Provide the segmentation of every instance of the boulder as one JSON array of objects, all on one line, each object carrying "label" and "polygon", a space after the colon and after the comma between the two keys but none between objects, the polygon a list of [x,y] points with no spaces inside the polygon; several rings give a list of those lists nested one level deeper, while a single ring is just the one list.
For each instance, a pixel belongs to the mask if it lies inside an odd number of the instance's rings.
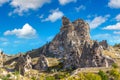
[{"label": "boulder", "polygon": [[31,58],[28,54],[25,58],[21,53],[20,55],[15,66],[15,70],[18,71],[23,75],[24,75],[24,73],[30,70],[31,68],[32,70]]},{"label": "boulder", "polygon": [[35,70],[36,69],[40,71],[46,71],[48,68],[49,63],[48,62],[47,58],[42,54],[41,54],[37,63],[35,66]]}]

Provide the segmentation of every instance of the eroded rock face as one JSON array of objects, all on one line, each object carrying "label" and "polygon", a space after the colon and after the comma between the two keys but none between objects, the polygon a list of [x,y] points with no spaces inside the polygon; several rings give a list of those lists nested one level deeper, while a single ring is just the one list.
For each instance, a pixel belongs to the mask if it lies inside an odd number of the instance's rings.
[{"label": "eroded rock face", "polygon": [[20,55],[15,66],[15,70],[18,71],[23,75],[24,75],[25,71],[24,69],[25,63],[26,62],[25,59],[21,53]]},{"label": "eroded rock face", "polygon": [[108,46],[107,40],[102,40],[100,43],[100,44],[103,48],[104,49],[109,49],[109,44]]},{"label": "eroded rock face", "polygon": [[[81,19],[78,19],[73,22],[70,21],[67,17],[63,17],[62,20],[62,25],[60,31],[51,42],[45,45],[39,50],[38,49],[38,53],[44,54],[49,55],[47,54],[52,54],[61,59],[62,59],[64,66],[64,68],[70,68],[87,67],[107,67],[111,65],[112,64],[109,64],[114,62],[112,59],[108,58],[102,54],[102,50],[105,49],[109,48],[108,47],[107,41],[105,40],[99,43],[99,42],[91,40],[90,37],[90,28],[88,24],[89,23],[87,23]],[[44,64],[46,62],[42,61],[41,58],[38,63],[39,65],[37,66],[40,67],[36,69],[42,69],[41,65],[40,64]],[[41,62],[45,62],[44,63],[43,63]],[[33,52],[34,54],[34,51]]]},{"label": "eroded rock face", "polygon": [[46,71],[48,68],[49,63],[48,62],[47,58],[42,54],[41,54],[37,63],[35,66],[35,70],[36,69],[40,71]]},{"label": "eroded rock face", "polygon": [[3,51],[0,51],[0,67],[3,67],[3,58],[4,56]]},{"label": "eroded rock face", "polygon": [[19,71],[23,76],[24,74],[24,73],[30,70],[31,69],[32,69],[31,59],[29,55],[28,54],[25,58],[21,53],[20,55],[15,66],[15,70]]},{"label": "eroded rock face", "polygon": [[[67,54],[71,53],[71,51],[70,52],[69,48],[76,47],[78,48],[76,49],[82,50],[83,46],[86,41],[90,42],[91,41],[90,38],[89,31],[89,27],[87,23],[80,19],[77,20],[73,22],[70,22],[68,18],[64,17],[62,19],[62,26],[60,30],[60,33],[56,35],[54,39],[53,38],[52,42],[49,43],[49,47],[47,49],[49,50],[47,50],[48,52],[56,55],[60,57],[64,57],[66,53]],[[75,49],[71,49],[73,50],[72,52],[74,52],[77,50]],[[78,53],[79,54],[81,54],[79,50]]]},{"label": "eroded rock face", "polygon": [[26,59],[25,66],[24,65],[25,72],[30,71],[28,70],[32,69],[32,63],[31,58],[28,54],[25,59]]},{"label": "eroded rock face", "polygon": [[92,46],[89,46],[91,45],[86,42],[84,46],[82,54],[80,60],[80,67],[108,67],[113,63],[115,62],[111,59],[109,59],[102,54],[102,49],[103,49],[101,45],[100,45],[96,40]]}]

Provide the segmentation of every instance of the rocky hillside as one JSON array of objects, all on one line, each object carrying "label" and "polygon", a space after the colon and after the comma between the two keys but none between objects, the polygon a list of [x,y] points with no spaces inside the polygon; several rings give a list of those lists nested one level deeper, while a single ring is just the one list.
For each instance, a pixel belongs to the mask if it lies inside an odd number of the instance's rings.
[{"label": "rocky hillside", "polygon": [[[46,56],[51,56],[56,57],[60,59],[61,59],[61,63],[63,60],[64,68],[70,68],[87,67],[109,67],[113,62],[114,64],[114,60],[109,56],[104,55],[103,52],[105,50],[109,50],[109,45],[108,45],[106,40],[101,41],[103,42],[98,42],[90,39],[90,28],[88,24],[84,20],[80,19],[78,19],[72,22],[66,17],[62,17],[62,25],[60,31],[51,42],[46,44],[42,47],[38,49],[35,49],[31,51],[28,51],[24,56],[30,55],[30,57],[35,58],[40,56],[40,54],[44,54]],[[19,56],[15,57],[14,57],[5,63],[13,62],[11,61],[16,60],[17,60]]]}]

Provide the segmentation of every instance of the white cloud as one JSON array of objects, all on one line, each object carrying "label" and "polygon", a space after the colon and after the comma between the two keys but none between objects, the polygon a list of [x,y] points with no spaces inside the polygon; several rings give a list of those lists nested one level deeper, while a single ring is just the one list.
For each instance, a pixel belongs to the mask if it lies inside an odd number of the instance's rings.
[{"label": "white cloud", "polygon": [[116,34],[120,34],[120,31],[115,31],[112,33]]},{"label": "white cloud", "polygon": [[46,18],[42,20],[42,22],[47,21],[55,22],[56,21],[59,19],[61,19],[64,14],[63,15],[63,11],[62,13],[58,8],[54,10],[49,11],[52,13],[50,14],[48,14],[50,15]]},{"label": "white cloud", "polygon": [[120,14],[119,14],[115,17],[116,21],[120,21]]},{"label": "white cloud", "polygon": [[77,0],[59,0],[59,2],[61,5],[65,5],[71,2],[77,2]]},{"label": "white cloud", "polygon": [[120,22],[113,25],[110,25],[106,27],[102,28],[105,30],[120,30]]},{"label": "white cloud", "polygon": [[9,15],[16,13],[20,14],[18,15],[23,15],[23,13],[28,11],[31,10],[35,10],[42,7],[44,4],[49,3],[52,1],[50,0],[12,0],[10,4],[11,6],[15,8],[14,11],[9,13]]},{"label": "white cloud", "polygon": [[83,5],[78,6],[80,7],[75,7],[75,9],[78,13],[80,10],[85,10],[86,7]]},{"label": "white cloud", "polygon": [[1,6],[5,3],[10,1],[8,0],[0,0],[0,6]]},{"label": "white cloud", "polygon": [[9,40],[3,37],[0,37],[0,41],[4,42],[7,41]]},{"label": "white cloud", "polygon": [[108,4],[109,7],[112,8],[120,8],[120,0],[110,0]]},{"label": "white cloud", "polygon": [[4,32],[4,35],[7,35],[5,36],[10,35],[15,35],[19,38],[27,38],[28,39],[36,37],[36,31],[33,27],[32,29],[32,25],[31,27],[27,22],[23,27],[22,29],[16,29],[9,31],[11,30],[6,30],[8,31]]},{"label": "white cloud", "polygon": [[105,39],[109,37],[111,37],[111,35],[107,33],[105,34],[98,34],[93,36],[94,39],[98,39],[101,38]]},{"label": "white cloud", "polygon": [[116,43],[120,43],[120,36],[118,35],[114,35],[106,33],[104,34],[97,34],[93,36],[92,35],[92,39],[102,41],[103,40],[107,40],[109,44],[114,45]]},{"label": "white cloud", "polygon": [[90,23],[90,28],[92,29],[96,28],[106,21],[107,19],[110,15],[106,15],[105,17],[99,16],[95,17],[92,21],[88,21],[89,25]]}]

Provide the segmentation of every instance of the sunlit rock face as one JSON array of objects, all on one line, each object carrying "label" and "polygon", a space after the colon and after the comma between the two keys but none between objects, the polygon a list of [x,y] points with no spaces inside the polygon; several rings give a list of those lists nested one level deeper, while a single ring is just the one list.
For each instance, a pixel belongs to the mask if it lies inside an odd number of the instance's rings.
[{"label": "sunlit rock face", "polygon": [[4,56],[3,51],[0,51],[0,67],[3,67],[3,63],[4,59],[3,61]]},{"label": "sunlit rock face", "polygon": [[103,47],[102,49],[102,47],[96,40],[92,46],[89,46],[91,45],[87,42],[85,43],[83,49],[82,54],[80,58],[80,67],[108,67],[113,63],[115,63],[113,62],[115,61],[110,58],[108,58],[102,54]]},{"label": "sunlit rock face", "polygon": [[24,73],[30,70],[31,68],[32,70],[32,67],[31,58],[28,54],[25,58],[21,53],[20,56],[19,55],[17,62],[16,60],[15,70],[18,71],[23,75],[24,75]]},{"label": "sunlit rock face", "polygon": [[102,50],[108,49],[109,47],[106,40],[104,40],[101,42],[94,41],[90,39],[90,28],[88,24],[84,20],[80,19],[78,19],[72,22],[66,17],[62,17],[62,23],[60,31],[53,39],[53,40],[45,45],[39,49],[31,51],[29,54],[33,56],[37,56],[38,58],[38,55],[43,54],[48,56],[49,55],[53,55],[55,57],[60,58],[63,64],[64,68],[71,68],[88,67],[108,67],[114,62],[110,57],[109,59],[105,56],[102,54]]},{"label": "sunlit rock face", "polygon": [[49,52],[57,55],[60,57],[62,57],[66,55],[64,54],[68,54],[72,52],[76,52],[77,49],[78,51],[77,50],[78,54],[81,54],[81,49],[82,51],[83,46],[86,41],[88,42],[92,41],[90,40],[89,29],[90,31],[88,24],[82,20],[80,19],[77,20],[73,22],[70,22],[68,18],[64,17],[62,19],[62,26],[60,30],[60,34],[59,32],[52,41],[53,42],[50,42],[48,49]]},{"label": "sunlit rock face", "polygon": [[48,62],[47,58],[43,55],[41,54],[37,63],[35,66],[35,70],[36,69],[40,71],[46,71],[48,68],[49,63]]}]

